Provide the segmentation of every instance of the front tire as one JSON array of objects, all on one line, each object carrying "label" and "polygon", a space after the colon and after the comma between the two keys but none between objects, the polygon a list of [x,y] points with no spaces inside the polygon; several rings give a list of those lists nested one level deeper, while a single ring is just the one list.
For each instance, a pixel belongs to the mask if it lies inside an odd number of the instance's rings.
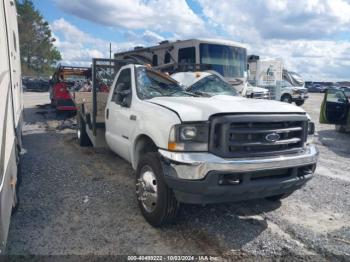
[{"label": "front tire", "polygon": [[146,153],[140,160],[136,172],[136,194],[139,207],[143,216],[152,226],[157,227],[163,226],[174,222],[178,213],[180,206],[179,202],[176,199],[173,191],[166,185],[159,157],[157,153]]},{"label": "front tire", "polygon": [[78,125],[77,134],[78,141],[80,146],[84,147],[91,146],[92,144],[88,135],[86,131],[86,127],[84,119],[82,118],[80,114],[77,114],[77,121]]},{"label": "front tire", "polygon": [[288,103],[292,103],[292,99],[291,95],[287,94],[285,94],[281,97],[281,101],[284,102]]}]

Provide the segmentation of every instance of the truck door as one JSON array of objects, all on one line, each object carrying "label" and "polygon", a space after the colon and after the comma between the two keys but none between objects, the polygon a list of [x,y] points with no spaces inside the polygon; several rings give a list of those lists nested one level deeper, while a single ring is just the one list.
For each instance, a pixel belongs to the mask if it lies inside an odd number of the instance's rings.
[{"label": "truck door", "polygon": [[320,123],[331,124],[346,124],[349,108],[349,102],[345,94],[342,90],[338,89],[328,89],[325,93],[321,108]]},{"label": "truck door", "polygon": [[112,93],[106,109],[106,141],[111,149],[126,160],[130,161],[130,156],[131,136],[132,136],[136,121],[136,117],[133,113],[132,104],[132,68],[124,68],[119,74],[114,87],[112,87]]}]

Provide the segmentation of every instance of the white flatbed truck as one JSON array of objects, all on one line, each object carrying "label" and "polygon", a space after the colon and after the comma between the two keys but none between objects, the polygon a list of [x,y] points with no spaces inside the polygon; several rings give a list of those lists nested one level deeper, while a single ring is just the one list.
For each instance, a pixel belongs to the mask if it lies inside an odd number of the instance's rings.
[{"label": "white flatbed truck", "polygon": [[[103,140],[112,151],[131,163],[136,175],[135,187],[137,200],[141,211],[146,220],[154,226],[160,226],[171,222],[175,219],[181,203],[202,204],[236,201],[258,198],[267,198],[275,200],[285,197],[301,187],[313,177],[319,153],[311,141],[314,126],[303,109],[286,103],[260,99],[249,99],[238,96],[217,95],[210,97],[203,97],[187,91],[169,76],[147,66],[134,64],[128,64],[120,68],[113,81],[108,96],[104,93],[102,98],[96,93],[97,87],[93,87],[92,101],[80,97],[79,91],[74,93],[77,106],[79,123],[78,138],[81,145],[87,145],[91,143],[96,146]],[[100,62],[94,59],[92,72],[96,72],[95,66]]]}]

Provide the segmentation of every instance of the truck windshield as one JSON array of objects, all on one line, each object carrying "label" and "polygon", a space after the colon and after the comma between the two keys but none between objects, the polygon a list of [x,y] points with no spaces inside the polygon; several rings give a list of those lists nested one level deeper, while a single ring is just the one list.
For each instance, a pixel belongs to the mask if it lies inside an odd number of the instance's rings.
[{"label": "truck windshield", "polygon": [[212,96],[217,95],[226,95],[235,96],[238,94],[237,93],[232,86],[224,81],[219,77],[215,75],[210,75],[203,78],[188,88],[187,90],[196,94],[200,94],[205,93]]},{"label": "truck windshield", "polygon": [[200,44],[200,63],[210,65],[211,69],[216,71],[225,77],[234,78],[244,78],[244,72],[246,69],[247,60],[246,59],[246,49],[244,48],[223,45],[211,44]]},{"label": "truck windshield", "polygon": [[178,82],[163,73],[152,70],[145,67],[138,67],[136,70],[136,82],[138,97],[141,99],[150,99],[154,97],[171,96],[194,96],[189,93],[187,93],[183,87],[178,84]]}]

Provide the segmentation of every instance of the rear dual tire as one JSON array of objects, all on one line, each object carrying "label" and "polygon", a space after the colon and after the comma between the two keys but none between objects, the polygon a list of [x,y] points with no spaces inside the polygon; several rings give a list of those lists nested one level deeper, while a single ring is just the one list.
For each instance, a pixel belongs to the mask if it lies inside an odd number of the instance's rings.
[{"label": "rear dual tire", "polygon": [[179,202],[176,199],[173,191],[166,185],[161,165],[160,159],[157,153],[154,152],[150,153],[146,153],[140,160],[136,172],[136,193],[138,204],[142,214],[148,223],[155,227],[160,227],[174,222],[177,216],[180,206]]}]

